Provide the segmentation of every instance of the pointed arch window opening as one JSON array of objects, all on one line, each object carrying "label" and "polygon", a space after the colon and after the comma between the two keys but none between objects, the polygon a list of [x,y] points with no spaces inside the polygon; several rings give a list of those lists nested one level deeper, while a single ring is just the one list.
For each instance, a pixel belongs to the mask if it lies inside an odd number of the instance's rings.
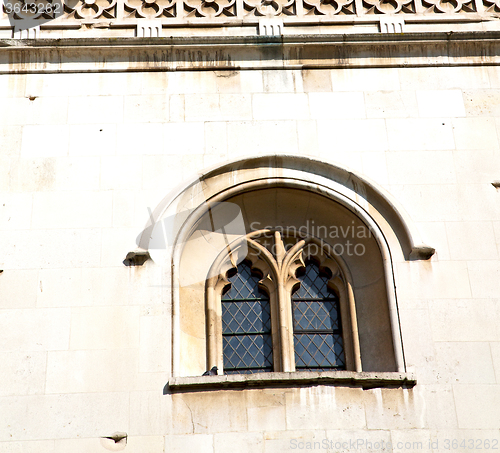
[{"label": "pointed arch window opening", "polygon": [[224,374],[248,374],[273,371],[273,350],[271,324],[271,312],[269,295],[259,285],[260,277],[256,271],[251,269],[251,263],[244,261],[228,272],[229,285],[224,288],[221,300],[223,355]]},{"label": "pointed arch window opening", "polygon": [[350,273],[343,263],[334,258],[328,245],[311,237],[282,237],[279,231],[263,230],[248,235],[240,241],[249,247],[243,260],[235,260],[233,256],[220,257],[214,264],[207,285],[207,361],[210,367],[216,365],[223,374],[248,374],[275,371],[327,371],[346,370],[361,371],[357,325]]},{"label": "pointed arch window opening", "polygon": [[338,295],[327,285],[332,276],[328,269],[321,269],[316,261],[308,258],[304,267],[297,270],[297,277],[301,283],[295,287],[292,294],[292,303],[295,361],[296,370],[326,371],[333,370],[346,370],[339,299]]}]

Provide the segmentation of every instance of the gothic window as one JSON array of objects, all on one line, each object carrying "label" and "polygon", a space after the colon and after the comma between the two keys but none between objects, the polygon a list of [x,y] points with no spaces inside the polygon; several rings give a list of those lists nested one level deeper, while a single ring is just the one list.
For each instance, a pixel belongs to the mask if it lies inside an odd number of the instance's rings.
[{"label": "gothic window", "polygon": [[332,289],[328,287],[329,276],[325,271],[321,272],[318,266],[313,260],[309,260],[299,274],[300,285],[296,289],[292,296],[293,324],[294,337],[295,365],[297,370],[315,370],[322,371],[326,370],[345,369],[345,364],[342,333],[340,321],[339,299]]},{"label": "gothic window", "polygon": [[226,287],[221,299],[223,353],[224,373],[229,374],[243,373],[247,374],[261,372],[272,371],[272,349],[270,304],[269,297],[265,291],[259,287],[259,276],[253,273],[247,261],[238,265],[229,278],[230,285]]},{"label": "gothic window", "polygon": [[270,371],[296,371],[361,370],[353,297],[347,269],[334,255],[328,245],[314,238],[294,235],[282,237],[278,231],[264,230],[247,235],[242,241],[245,256],[227,255],[215,262],[207,286],[207,332],[209,368],[216,365],[223,374],[246,374]]}]

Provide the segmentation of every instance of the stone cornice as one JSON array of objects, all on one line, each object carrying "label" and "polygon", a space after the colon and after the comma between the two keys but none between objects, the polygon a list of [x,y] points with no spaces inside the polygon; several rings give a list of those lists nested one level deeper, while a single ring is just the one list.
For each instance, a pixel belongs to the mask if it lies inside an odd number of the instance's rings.
[{"label": "stone cornice", "polygon": [[483,32],[378,34],[301,35],[274,37],[186,37],[152,38],[96,38],[20,40],[8,39],[0,40],[0,73],[116,72],[143,71],[279,69],[389,67],[500,65],[500,31],[483,31]]}]

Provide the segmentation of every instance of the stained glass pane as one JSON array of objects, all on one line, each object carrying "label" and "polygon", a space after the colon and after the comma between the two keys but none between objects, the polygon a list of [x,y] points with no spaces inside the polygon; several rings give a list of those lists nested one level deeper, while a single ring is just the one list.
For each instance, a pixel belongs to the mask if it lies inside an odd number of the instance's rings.
[{"label": "stained glass pane", "polygon": [[340,321],[338,297],[328,287],[328,277],[321,273],[318,266],[312,262],[307,262],[305,274],[299,278],[301,282],[299,287],[292,297],[294,332],[294,341],[296,368],[306,370],[318,370],[345,369],[345,361]]},{"label": "stained glass pane", "polygon": [[237,272],[229,279],[231,286],[221,299],[222,307],[222,319],[224,370],[225,374],[253,373],[271,371],[273,362],[272,355],[271,320],[269,298],[266,293],[260,290],[258,286],[259,278],[253,275],[250,266],[245,262],[238,265]]}]

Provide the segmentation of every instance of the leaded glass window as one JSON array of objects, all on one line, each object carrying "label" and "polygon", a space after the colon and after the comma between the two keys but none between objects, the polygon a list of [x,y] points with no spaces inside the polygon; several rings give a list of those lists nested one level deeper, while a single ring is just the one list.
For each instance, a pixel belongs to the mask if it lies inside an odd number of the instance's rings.
[{"label": "leaded glass window", "polygon": [[239,264],[235,273],[229,278],[230,286],[221,298],[222,312],[223,360],[225,374],[246,374],[273,371],[273,366],[270,304],[269,297],[259,286],[259,276],[253,274],[248,261]]},{"label": "leaded glass window", "polygon": [[304,274],[299,276],[300,285],[292,296],[292,303],[296,370],[314,370],[319,371],[337,369],[345,369],[345,362],[338,297],[328,286],[329,277],[321,271],[314,261],[307,261]]}]

